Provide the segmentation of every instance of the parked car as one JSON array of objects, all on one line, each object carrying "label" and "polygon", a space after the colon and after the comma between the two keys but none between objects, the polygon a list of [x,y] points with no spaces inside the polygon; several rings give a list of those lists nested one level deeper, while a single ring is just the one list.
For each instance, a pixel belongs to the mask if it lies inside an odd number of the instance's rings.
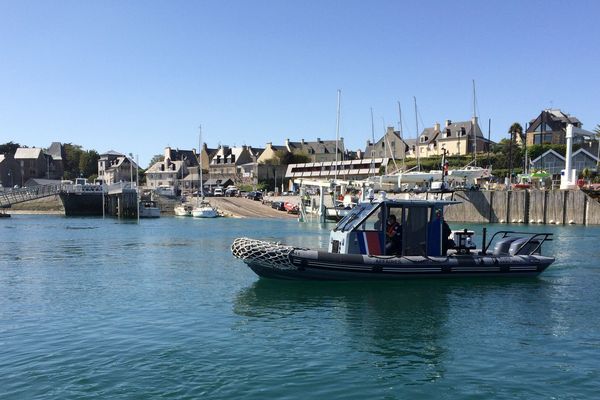
[{"label": "parked car", "polygon": [[284,206],[284,202],[282,201],[273,201],[271,204],[271,206],[272,208],[277,210],[284,211],[286,210]]},{"label": "parked car", "polygon": [[223,189],[221,188],[215,188],[213,192],[214,197],[223,196]]},{"label": "parked car", "polygon": [[290,202],[285,202],[284,205],[284,209],[288,212],[286,213],[297,214],[299,213],[299,209],[298,205]]},{"label": "parked car", "polygon": [[261,201],[263,199],[263,195],[262,192],[258,191],[257,190],[254,194],[253,200],[257,201]]},{"label": "parked car", "polygon": [[235,187],[228,187],[225,191],[225,193],[224,193],[226,197],[233,197],[237,195],[238,191],[239,190]]},{"label": "parked car", "polygon": [[248,193],[244,196],[249,199],[253,199],[255,195],[256,192],[252,191],[250,192],[246,192]]}]

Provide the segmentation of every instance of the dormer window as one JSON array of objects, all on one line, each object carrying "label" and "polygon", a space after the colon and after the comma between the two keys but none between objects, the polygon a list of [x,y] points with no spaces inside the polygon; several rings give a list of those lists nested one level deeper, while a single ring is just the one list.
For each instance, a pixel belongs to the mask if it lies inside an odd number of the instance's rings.
[{"label": "dormer window", "polygon": [[465,127],[461,127],[460,130],[460,135],[461,137],[466,135],[466,131]]},{"label": "dormer window", "polygon": [[444,136],[442,137],[446,138],[450,138],[451,136],[451,131],[448,127],[446,130],[445,128]]}]

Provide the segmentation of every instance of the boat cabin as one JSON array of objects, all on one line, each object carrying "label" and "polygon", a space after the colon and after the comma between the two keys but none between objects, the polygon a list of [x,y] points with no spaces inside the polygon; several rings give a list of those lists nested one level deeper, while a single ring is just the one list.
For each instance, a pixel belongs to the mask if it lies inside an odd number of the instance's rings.
[{"label": "boat cabin", "polygon": [[458,202],[449,200],[392,200],[383,198],[379,201],[375,201],[360,203],[345,217],[340,221],[330,235],[329,252],[334,253],[385,256],[440,256],[446,254],[449,228],[444,229],[443,219],[444,207]]}]

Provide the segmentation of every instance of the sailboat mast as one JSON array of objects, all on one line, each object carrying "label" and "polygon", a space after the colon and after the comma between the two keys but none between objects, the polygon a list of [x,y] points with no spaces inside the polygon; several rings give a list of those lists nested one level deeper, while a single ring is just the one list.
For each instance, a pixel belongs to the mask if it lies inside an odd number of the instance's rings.
[{"label": "sailboat mast", "polygon": [[199,129],[199,178],[200,176],[199,188],[201,196],[201,200],[204,201],[203,183],[202,160],[202,129],[200,124]]},{"label": "sailboat mast", "polygon": [[400,138],[403,139],[403,133],[402,116],[401,105],[400,101],[396,102],[398,103],[399,119],[399,126]]},{"label": "sailboat mast", "polygon": [[475,129],[476,129],[476,99],[475,82],[473,78],[472,82],[473,86],[473,116],[471,122],[471,128],[473,139],[473,145],[472,143],[474,165],[476,166],[477,164],[476,158],[477,146],[477,141]]},{"label": "sailboat mast", "polygon": [[413,95],[415,112],[416,132],[416,140],[415,145],[417,165],[417,170],[420,171],[420,160],[419,155],[420,151],[419,144],[419,133],[418,116],[417,103],[415,95],[414,97]]},{"label": "sailboat mast", "polygon": [[334,176],[337,181],[338,162],[338,158],[339,146],[338,147],[339,139],[339,135],[340,113],[340,105],[341,91],[339,88],[337,91],[337,107],[336,128],[336,138],[335,159],[335,172]]}]

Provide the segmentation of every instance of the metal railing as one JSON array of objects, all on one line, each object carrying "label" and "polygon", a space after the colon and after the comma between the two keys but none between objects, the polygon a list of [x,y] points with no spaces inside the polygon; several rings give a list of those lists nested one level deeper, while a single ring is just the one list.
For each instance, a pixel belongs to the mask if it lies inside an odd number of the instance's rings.
[{"label": "metal railing", "polygon": [[50,196],[58,194],[60,191],[61,185],[40,185],[33,187],[14,189],[0,193],[0,208],[9,208],[11,205],[28,201]]},{"label": "metal railing", "polygon": [[534,254],[540,250],[543,243],[547,241],[552,241],[553,233],[536,233],[528,232],[506,231],[498,231],[493,235],[489,241],[482,250],[482,254],[486,254],[489,248],[498,235],[503,235],[498,239],[502,239],[510,236],[514,236],[518,235],[523,238],[530,237],[525,241],[515,250],[514,254],[519,254],[519,252],[531,243],[532,243],[536,246],[526,255],[530,255]]},{"label": "metal railing", "polygon": [[110,185],[80,184],[62,184],[40,185],[24,188],[13,189],[0,192],[0,208],[10,208],[12,205],[28,201],[60,194],[61,193],[93,193],[118,194],[124,191],[133,191],[137,190],[136,186],[128,182],[121,182]]}]

